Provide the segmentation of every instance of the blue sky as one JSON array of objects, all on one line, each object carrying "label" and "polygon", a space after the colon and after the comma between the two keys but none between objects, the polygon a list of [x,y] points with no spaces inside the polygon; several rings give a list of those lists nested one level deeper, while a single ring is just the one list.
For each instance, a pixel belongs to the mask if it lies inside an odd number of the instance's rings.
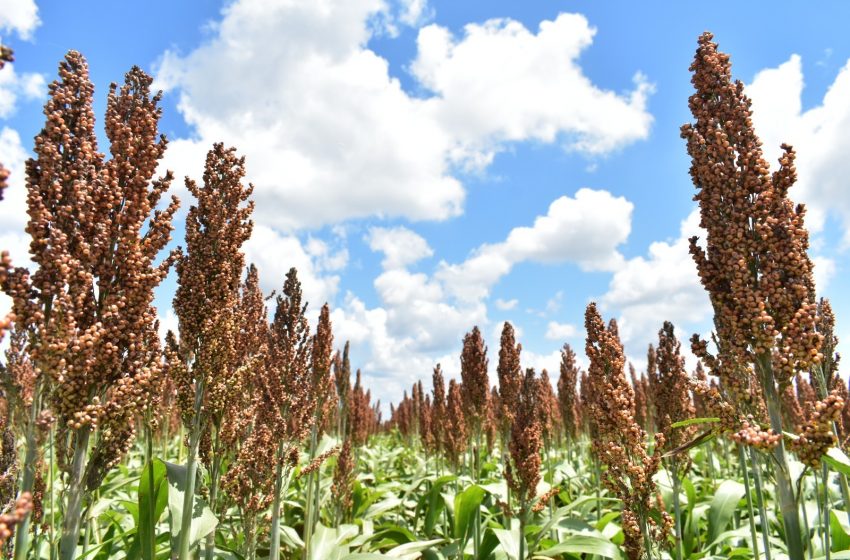
[{"label": "blue sky", "polygon": [[[164,166],[199,179],[205,152],[215,140],[235,145],[245,156],[258,203],[255,234],[246,249],[268,291],[280,285],[289,266],[298,266],[313,310],[330,301],[338,344],[351,338],[355,364],[361,366],[376,395],[387,401],[418,378],[428,378],[434,362],[456,374],[462,334],[480,324],[495,362],[500,322],[510,319],[520,331],[526,365],[557,370],[557,350],[566,341],[582,352],[582,311],[589,300],[599,301],[606,315],[619,318],[629,357],[641,366],[645,349],[665,318],[674,321],[682,338],[710,329],[710,312],[683,241],[696,230],[687,158],[678,128],[688,120],[689,68],[699,33],[710,29],[733,62],[733,74],[751,87],[756,123],[772,163],[780,141],[798,147],[800,184],[792,196],[808,204],[820,293],[832,299],[843,338],[850,340],[850,297],[844,289],[850,237],[850,159],[850,37],[846,32],[850,4],[822,2],[816,12],[803,3],[519,2],[448,2],[421,0],[238,0],[230,3],[146,1],[145,6],[94,0],[80,4],[13,0],[0,16],[0,37],[16,51],[17,63],[0,73],[0,160],[14,171],[12,185],[1,210],[0,243],[24,263],[22,163],[43,121],[40,107],[64,51],[75,48],[87,57],[96,90],[96,114],[102,116],[107,88],[135,63],[153,75],[166,92],[161,127],[172,142]],[[169,309],[175,283],[173,275],[159,290],[157,302],[165,326],[176,323]],[[181,181],[173,185],[185,208],[191,203]],[[177,224],[175,243],[182,243],[182,221]]]}]

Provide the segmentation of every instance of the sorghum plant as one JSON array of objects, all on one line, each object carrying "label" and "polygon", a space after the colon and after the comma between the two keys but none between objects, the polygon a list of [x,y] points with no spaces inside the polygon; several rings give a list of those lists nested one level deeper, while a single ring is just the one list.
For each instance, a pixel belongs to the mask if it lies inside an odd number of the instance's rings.
[{"label": "sorghum plant", "polygon": [[445,444],[447,435],[444,430],[447,413],[446,408],[446,391],[440,363],[433,368],[432,379],[432,422],[431,424],[435,449],[438,452],[446,453]]},{"label": "sorghum plant", "polygon": [[[796,179],[793,147],[783,144],[778,169],[771,174],[752,123],[751,104],[740,81],[732,82],[729,55],[719,52],[710,32],[702,34],[691,70],[696,91],[688,101],[696,122],[681,127],[692,162],[690,173],[698,192],[694,197],[700,208],[700,224],[707,232],[704,246],[699,246],[696,236],[690,240],[690,249],[715,311],[714,323],[718,348],[717,356],[710,356],[705,342],[693,337],[693,348],[738,399],[750,393],[763,397],[771,431],[778,436],[784,432],[780,394],[797,372],[808,371],[823,360],[811,260],[808,255],[808,234],[804,224],[805,207],[793,205],[787,194]],[[781,436],[773,448],[776,485],[790,558],[795,560],[804,557],[797,503]],[[757,383],[751,384],[750,372],[754,373]]]},{"label": "sorghum plant", "polygon": [[[177,390],[183,394],[182,403],[192,406],[182,411],[188,428],[187,485],[183,507],[183,527],[189,527],[195,498],[196,462],[199,451],[210,469],[210,503],[216,509],[223,451],[221,438],[222,424],[229,404],[241,390],[243,370],[237,360],[238,354],[236,344],[240,328],[237,315],[241,275],[245,265],[241,247],[250,237],[253,225],[250,219],[254,202],[246,203],[254,187],[241,184],[245,174],[244,159],[237,157],[234,148],[227,149],[218,142],[207,154],[202,186],[186,177],[185,186],[198,202],[191,207],[186,218],[186,249],[177,262],[178,285],[173,305],[179,321],[181,355],[188,368]],[[190,531],[181,531],[178,544],[179,559],[189,559]],[[208,544],[206,557],[211,559],[212,549]]]},{"label": "sorghum plant", "polygon": [[507,443],[510,438],[511,427],[517,410],[516,405],[523,380],[523,374],[520,363],[520,356],[522,347],[515,339],[515,332],[512,324],[506,321],[503,326],[500,342],[499,359],[497,369],[497,373],[499,385],[499,425],[502,437],[503,449],[507,449]]},{"label": "sorghum plant", "polygon": [[558,405],[565,438],[569,449],[576,440],[580,432],[580,421],[578,415],[578,401],[577,386],[579,371],[576,361],[576,355],[568,344],[564,344],[561,351],[560,374],[558,382]]},{"label": "sorghum plant", "polygon": [[280,560],[280,523],[282,494],[298,461],[299,447],[310,433],[314,418],[315,404],[310,386],[311,372],[311,341],[306,313],[307,304],[302,301],[302,290],[296,269],[292,268],[287,274],[282,293],[276,300],[276,308],[270,331],[266,365],[266,374],[262,379],[263,402],[258,413],[274,441],[273,460],[271,464],[274,471],[274,488],[273,492],[269,559]]},{"label": "sorghum plant", "polygon": [[108,97],[105,122],[111,157],[108,161],[97,150],[92,103],[93,87],[89,79],[87,63],[79,53],[70,50],[59,68],[60,79],[51,83],[45,108],[46,124],[35,140],[35,157],[26,164],[31,259],[37,267],[32,275],[23,267],[3,270],[3,290],[13,298],[13,313],[28,336],[26,350],[44,385],[45,403],[56,420],[55,447],[59,464],[67,476],[62,494],[64,516],[59,558],[74,559],[83,518],[81,511],[90,494],[128,449],[134,437],[136,421],[146,410],[151,382],[161,364],[152,291],[168,273],[172,257],[156,265],[154,261],[170,239],[171,219],[178,205],[175,198],[165,211],[154,211],[172,176],[152,180],[167,143],[157,132],[160,94],[150,96],[151,78],[136,67],[126,74],[124,86],[111,85]]},{"label": "sorghum plant", "polygon": [[625,377],[623,350],[618,334],[616,323],[612,320],[607,328],[592,302],[586,309],[585,322],[587,333],[586,352],[590,362],[588,378],[590,400],[590,413],[594,418],[599,435],[593,438],[593,452],[608,469],[603,473],[603,481],[607,488],[622,500],[622,522],[626,551],[630,560],[637,560],[650,553],[655,543],[663,543],[673,521],[655,499],[657,487],[652,478],[660,466],[664,435],[656,434],[655,451],[650,455],[646,449],[646,434],[635,418],[634,390]]},{"label": "sorghum plant", "polygon": [[464,336],[461,357],[461,390],[463,398],[464,412],[472,443],[471,449],[473,454],[471,465],[473,476],[477,480],[477,473],[480,468],[481,438],[483,434],[484,424],[488,418],[490,387],[487,370],[488,366],[487,350],[481,332],[477,326]]},{"label": "sorghum plant", "polygon": [[525,528],[534,504],[537,486],[540,480],[542,437],[542,431],[540,421],[540,379],[536,378],[534,370],[529,367],[523,377],[517,395],[514,421],[512,425],[509,446],[509,460],[505,465],[505,478],[519,506],[517,512],[520,523],[519,559],[525,560]]},{"label": "sorghum plant", "polygon": [[[316,332],[311,343],[311,367],[312,373],[310,385],[315,408],[310,433],[308,456],[310,461],[316,459],[319,437],[332,417],[337,405],[336,398],[335,382],[331,369],[333,354],[333,337],[329,306],[325,303],[320,312]],[[318,518],[320,503],[320,470],[318,468],[307,477],[307,491],[305,513],[305,539],[304,558],[307,559],[313,528]]]},{"label": "sorghum plant", "polygon": [[467,446],[468,432],[465,420],[463,400],[460,386],[453,378],[449,383],[447,399],[446,412],[442,419],[443,425],[442,431],[444,438],[444,451],[449,462],[455,471],[459,469],[461,458]]},{"label": "sorghum plant", "polygon": [[346,439],[348,434],[347,430],[351,392],[351,370],[349,354],[350,346],[349,341],[346,341],[342,355],[337,351],[334,360],[334,379],[337,398],[336,423],[336,435],[342,439]]},{"label": "sorghum plant", "polygon": [[[652,354],[654,359],[648,364],[648,384],[655,409],[655,421],[657,428],[663,435],[668,448],[676,450],[691,440],[695,433],[696,426],[673,428],[672,423],[693,418],[695,413],[690,391],[690,380],[685,368],[685,361],[680,351],[681,344],[676,337],[672,323],[665,321],[658,335],[658,347]],[[682,547],[682,512],[680,506],[681,477],[690,465],[688,454],[674,454],[665,462],[673,482],[673,495],[676,527],[675,531],[676,551],[676,558],[682,559],[684,555]]]}]

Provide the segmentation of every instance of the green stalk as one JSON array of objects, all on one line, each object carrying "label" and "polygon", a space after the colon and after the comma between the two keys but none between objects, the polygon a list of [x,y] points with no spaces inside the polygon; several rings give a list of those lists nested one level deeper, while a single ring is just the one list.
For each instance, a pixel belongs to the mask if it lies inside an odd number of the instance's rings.
[{"label": "green stalk", "polygon": [[[155,495],[153,460],[153,437],[149,426],[146,426],[145,432],[146,438],[146,461],[148,475],[147,485],[148,483],[148,494],[153,501]],[[156,519],[154,518],[155,502],[148,508],[148,523],[151,528],[155,528]],[[150,542],[148,543],[150,546],[147,557],[151,559],[155,559],[155,534],[153,534]],[[146,557],[143,553],[142,557]]]},{"label": "green stalk", "polygon": [[197,467],[196,462],[198,449],[201,433],[201,411],[205,389],[205,379],[201,379],[196,387],[194,402],[194,412],[189,441],[189,448],[187,452],[187,480],[183,503],[182,521],[178,544],[178,560],[192,560],[190,536],[195,493]]},{"label": "green stalk", "polygon": [[[781,439],[773,451],[775,482],[779,507],[782,514],[786,542],[790,560],[803,560],[804,551],[800,528],[799,510],[795,497],[794,489],[786,456],[784,443]],[[771,427],[776,434],[783,434],[781,411],[781,404],[772,369],[771,358],[770,354],[760,354],[756,359],[756,364],[761,377],[761,383],[770,420]]]},{"label": "green stalk", "polygon": [[[210,507],[214,513],[217,513],[217,503],[222,457],[222,451],[219,442],[219,432],[216,428],[215,435],[215,440],[213,446],[213,462],[210,474]],[[214,529],[206,536],[205,551],[205,560],[213,560],[214,556],[216,530]]]},{"label": "green stalk", "polygon": [[596,506],[596,518],[597,524],[601,521],[601,470],[600,465],[598,460],[594,455],[593,460],[594,464],[595,482]]},{"label": "green stalk", "polygon": [[822,508],[823,512],[823,522],[824,548],[825,560],[831,560],[830,525],[830,510],[828,484],[829,478],[829,470],[825,462],[822,465],[823,491],[823,504]]},{"label": "green stalk", "polygon": [[74,560],[79,539],[81,527],[83,502],[85,495],[85,484],[83,480],[90,433],[89,426],[76,431],[73,437],[74,447],[74,452],[67,489],[68,495],[63,522],[62,534],[59,545],[59,552],[60,560]]},{"label": "green stalk", "polygon": [[[523,491],[522,496],[523,494],[520,513],[519,544],[519,552],[518,556],[519,560],[526,560],[525,540],[524,536],[525,532],[525,528],[527,521],[527,500],[525,496],[527,492]],[[477,560],[477,552],[474,558]]]},{"label": "green stalk", "polygon": [[[270,538],[270,543],[269,560],[280,560],[280,524],[282,495],[285,493],[289,483],[289,475],[292,470],[288,468],[284,471],[283,467],[284,457],[284,444],[282,441],[278,444],[277,463],[275,481],[275,493],[272,510]],[[284,484],[284,477],[286,480]]]},{"label": "green stalk", "polygon": [[[34,486],[38,447],[36,441],[35,432],[38,409],[39,394],[35,394],[30,409],[30,417],[26,427],[25,444],[26,448],[22,481],[20,491],[25,492],[32,492]],[[15,560],[26,560],[29,548],[29,527],[32,515],[28,514],[17,528],[15,539]]]},{"label": "green stalk", "polygon": [[56,510],[55,499],[55,427],[51,426],[50,433],[49,487],[50,515],[49,532],[48,543],[49,541],[50,560],[55,560],[57,551],[55,540],[55,514]]},{"label": "green stalk", "polygon": [[670,462],[672,468],[673,490],[673,495],[675,519],[675,526],[676,556],[677,560],[682,560],[684,556],[682,534],[682,516],[680,500],[680,480],[677,466],[677,462],[674,456]]},{"label": "green stalk", "polygon": [[739,455],[739,461],[742,471],[745,488],[745,492],[748,509],[748,517],[751,536],[751,541],[755,559],[759,557],[757,532],[755,525],[755,516],[752,501],[749,473],[747,467],[747,463],[742,444],[737,444]]},{"label": "green stalk", "polygon": [[[304,545],[303,556],[304,560],[308,559],[310,542],[312,537],[314,526],[314,506],[313,502],[314,498],[313,478],[316,473],[310,473],[307,479],[307,494],[305,503],[304,528]],[[311,431],[309,451],[309,462],[311,462],[316,458],[317,438],[317,429],[315,421],[314,422]]]},{"label": "green stalk", "polygon": [[749,447],[750,458],[752,463],[755,483],[756,493],[761,523],[763,544],[765,548],[765,560],[771,560],[771,551],[769,541],[769,521],[767,516],[763,491],[762,479],[760,461],[753,447]]}]

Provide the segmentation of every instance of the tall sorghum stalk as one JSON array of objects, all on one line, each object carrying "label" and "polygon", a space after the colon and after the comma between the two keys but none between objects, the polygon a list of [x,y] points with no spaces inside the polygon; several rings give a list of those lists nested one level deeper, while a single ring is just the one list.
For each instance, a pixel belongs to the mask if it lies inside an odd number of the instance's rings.
[{"label": "tall sorghum stalk", "polygon": [[302,299],[302,289],[296,271],[293,267],[287,274],[282,294],[277,297],[275,314],[270,331],[266,366],[267,371],[262,380],[263,401],[259,413],[273,438],[278,441],[273,455],[274,479],[274,489],[272,503],[270,560],[280,560],[280,541],[279,534],[283,493],[291,478],[292,471],[298,460],[298,449],[309,434],[314,420],[315,405],[311,387],[311,341],[306,313],[307,304]]},{"label": "tall sorghum stalk", "polygon": [[[497,373],[499,385],[498,390],[498,408],[501,442],[502,462],[507,464],[507,457],[512,428],[517,408],[517,403],[524,376],[520,365],[521,345],[516,342],[514,328],[509,322],[505,322],[501,334],[498,366]],[[511,506],[511,488],[508,486],[507,505]]]},{"label": "tall sorghum stalk", "polygon": [[227,472],[222,476],[221,487],[240,510],[244,540],[243,552],[246,558],[252,560],[256,557],[257,516],[268,508],[272,492],[270,488],[272,457],[274,447],[269,429],[258,421],[257,411],[261,404],[262,397],[260,391],[262,380],[266,373],[266,356],[269,334],[269,327],[265,299],[259,285],[258,271],[254,265],[250,265],[242,287],[238,310],[239,329],[236,348],[239,355],[238,361],[246,371],[241,375],[243,391],[233,397],[228,407],[221,435],[224,446],[232,457]]},{"label": "tall sorghum stalk", "polygon": [[558,383],[558,404],[568,455],[571,455],[581,429],[578,413],[578,407],[579,401],[577,391],[577,385],[579,373],[579,369],[576,363],[576,355],[568,344],[564,344],[561,352],[560,373]]},{"label": "tall sorghum stalk", "polygon": [[42,401],[57,422],[57,454],[66,478],[62,494],[64,509],[60,553],[62,560],[75,558],[84,505],[110,469],[118,463],[133,441],[137,421],[148,405],[149,382],[161,366],[152,291],[166,275],[173,257],[155,265],[155,259],[170,239],[171,219],[178,205],[175,199],[164,212],[154,210],[172,178],[152,179],[167,144],[157,133],[160,94],[150,96],[151,78],[135,67],[129,72],[121,89],[112,84],[108,97],[105,122],[111,157],[108,161],[97,150],[92,103],[93,86],[89,80],[87,64],[80,54],[71,50],[59,68],[60,79],[51,84],[44,112],[48,121],[35,140],[35,158],[27,161],[27,176],[30,252],[37,270],[3,268],[3,290],[13,298],[13,313],[28,335],[26,351],[49,390]]},{"label": "tall sorghum stalk", "polygon": [[[253,188],[242,184],[245,173],[244,158],[236,157],[235,150],[216,143],[207,155],[202,186],[187,177],[185,186],[198,202],[191,207],[186,218],[186,249],[177,262],[178,286],[174,300],[174,308],[179,321],[181,355],[187,366],[177,384],[184,421],[188,428],[187,487],[184,496],[182,530],[178,538],[179,560],[188,560],[190,556],[190,528],[195,499],[198,451],[211,469],[210,502],[215,509],[220,475],[222,423],[229,403],[240,393],[244,370],[238,362],[237,339],[240,327],[237,316],[241,275],[245,265],[241,246],[251,236],[253,202],[245,204]],[[207,559],[212,554],[210,541],[207,545]],[[198,447],[203,440],[206,444],[202,450]]]},{"label": "tall sorghum stalk", "polygon": [[664,543],[673,521],[656,500],[657,486],[651,477],[659,470],[664,439],[663,433],[655,434],[656,445],[652,456],[646,451],[646,434],[635,418],[634,392],[625,375],[625,361],[616,323],[612,320],[607,328],[592,302],[586,309],[585,322],[587,334],[586,352],[590,362],[587,382],[590,399],[590,413],[594,416],[597,432],[592,444],[594,454],[608,468],[603,474],[603,484],[622,500],[622,523],[627,555],[630,560],[638,560],[645,554],[650,555],[655,547],[654,543]]},{"label": "tall sorghum stalk", "polygon": [[[672,323],[666,321],[658,334],[658,349],[650,347],[647,371],[649,394],[655,409],[654,415],[656,427],[664,436],[664,440],[669,449],[677,449],[692,439],[695,434],[695,426],[673,429],[672,423],[694,418],[695,411],[690,392],[690,380],[685,368],[685,361],[680,350],[681,345],[675,335]],[[681,560],[684,556],[682,538],[683,520],[679,501],[682,475],[690,468],[690,458],[685,454],[671,455],[666,461],[666,465],[672,479],[674,493],[676,559]]]},{"label": "tall sorghum stalk", "polygon": [[805,209],[801,204],[795,207],[787,196],[796,179],[793,148],[783,144],[778,169],[771,174],[753,127],[751,104],[740,81],[732,82],[728,55],[719,52],[710,32],[702,34],[691,70],[696,91],[688,100],[696,122],[681,127],[692,160],[691,175],[696,188],[702,227],[708,232],[703,247],[692,237],[690,249],[714,309],[718,355],[710,356],[705,342],[694,336],[693,349],[731,391],[743,397],[753,371],[757,389],[763,399],[770,429],[777,437],[772,449],[776,489],[791,560],[803,559],[803,547],[798,506],[784,444],[781,393],[797,372],[807,371],[823,360],[811,260],[808,255],[808,234],[804,224]]},{"label": "tall sorghum stalk", "polygon": [[[489,409],[490,384],[488,378],[488,359],[486,355],[487,351],[481,332],[476,325],[472,331],[466,334],[463,340],[463,349],[461,355],[461,376],[462,380],[461,389],[467,426],[471,428],[469,434],[472,438],[470,468],[472,478],[477,484],[480,475],[482,456],[481,442],[484,428],[484,423],[490,418]],[[473,519],[473,543],[474,553],[477,558],[480,541],[480,512],[476,512]]]},{"label": "tall sorghum stalk", "polygon": [[[333,355],[333,339],[329,307],[327,303],[321,309],[315,336],[312,341],[311,370],[312,368],[311,389],[315,405],[314,417],[312,422],[308,455],[311,462],[316,459],[319,437],[322,431],[332,418],[332,414],[336,407],[335,381],[331,371],[331,366]],[[315,523],[317,522],[320,504],[320,494],[321,469],[316,468],[307,478],[307,490],[305,516],[304,559],[308,558],[310,543]]]},{"label": "tall sorghum stalk", "polygon": [[519,560],[525,560],[527,556],[525,538],[525,529],[534,506],[533,502],[536,496],[536,489],[540,479],[542,436],[539,409],[540,388],[533,369],[528,369],[522,379],[515,399],[514,421],[512,425],[509,444],[509,459],[505,464],[505,477],[517,503],[516,511],[519,519]]}]

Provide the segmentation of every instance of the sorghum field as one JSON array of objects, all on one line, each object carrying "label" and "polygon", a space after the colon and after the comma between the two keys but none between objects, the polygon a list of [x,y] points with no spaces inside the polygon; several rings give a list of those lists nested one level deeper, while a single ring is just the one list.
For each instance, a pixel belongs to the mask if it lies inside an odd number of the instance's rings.
[{"label": "sorghum field", "polygon": [[[714,310],[712,338],[691,337],[691,348],[681,348],[674,325],[657,316],[658,338],[648,351],[646,372],[627,365],[616,322],[603,317],[594,302],[585,308],[586,347],[563,346],[560,372],[525,370],[517,332],[506,322],[497,348],[486,346],[480,329],[472,325],[459,347],[461,379],[446,381],[438,364],[384,415],[349,358],[349,343],[335,338],[328,305],[310,325],[297,269],[290,270],[276,294],[263,293],[242,248],[252,231],[252,192],[238,150],[216,143],[208,153],[202,180],[186,182],[193,199],[160,204],[174,177],[154,175],[168,144],[158,131],[160,95],[151,90],[152,78],[136,67],[108,92],[105,115],[95,115],[88,64],[81,53],[68,51],[44,106],[45,121],[25,170],[32,271],[19,267],[5,254],[0,267],[0,286],[13,300],[13,312],[2,324],[7,347],[2,363],[2,452],[0,456],[0,544],[9,559],[374,559],[707,558],[850,559],[850,462],[844,452],[850,425],[848,387],[838,374],[833,312],[814,286],[804,208],[792,203],[796,152],[788,145],[778,162],[765,162],[744,86],[732,79],[729,58],[705,32],[691,64],[693,92],[687,101],[694,119],[682,127],[705,238],[691,238],[690,250]],[[171,273],[179,282],[173,305],[180,329],[160,340],[153,291]],[[189,207],[185,233],[171,231],[178,204]],[[97,145],[95,123],[105,124],[108,149]],[[700,358],[695,372],[685,369],[686,351]],[[178,250],[164,251],[173,234],[185,241]],[[582,351],[590,364],[585,372],[577,364]],[[487,379],[491,362],[498,379]]]}]

